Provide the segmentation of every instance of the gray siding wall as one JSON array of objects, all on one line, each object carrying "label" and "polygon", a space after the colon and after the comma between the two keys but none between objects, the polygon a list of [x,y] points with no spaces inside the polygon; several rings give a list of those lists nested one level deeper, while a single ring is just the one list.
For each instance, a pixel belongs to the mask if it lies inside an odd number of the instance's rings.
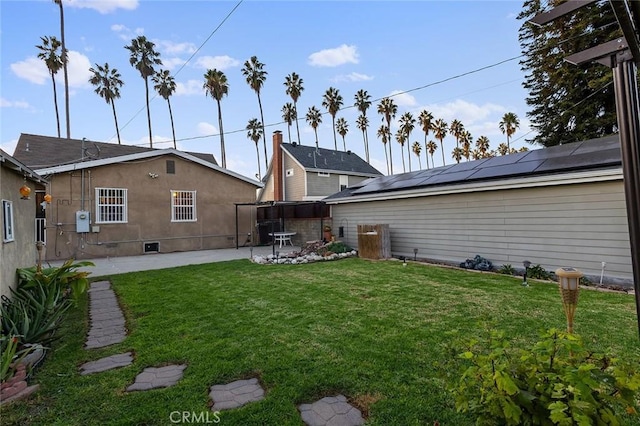
[{"label": "gray siding wall", "polygon": [[327,196],[339,192],[340,188],[339,181],[339,174],[331,173],[327,176],[319,176],[317,172],[307,172],[308,191],[307,195],[316,197],[321,196]]},{"label": "gray siding wall", "polygon": [[357,248],[357,224],[390,224],[392,255],[413,258],[413,249],[418,248],[418,258],[459,263],[478,254],[489,259],[498,267],[507,263],[522,269],[522,261],[526,259],[551,271],[564,266],[576,267],[587,275],[600,276],[601,262],[606,262],[605,276],[628,280],[632,279],[631,259],[625,202],[622,180],[596,183],[581,183],[566,185],[431,196],[416,198],[339,204],[331,206],[334,227],[345,226],[345,242]]},{"label": "gray siding wall", "polygon": [[[283,179],[284,183],[284,197],[285,201],[303,201],[305,194],[305,170],[297,164],[292,158],[285,154],[284,157],[284,164],[283,171],[284,175]],[[286,176],[286,171],[293,168],[293,176]]]}]

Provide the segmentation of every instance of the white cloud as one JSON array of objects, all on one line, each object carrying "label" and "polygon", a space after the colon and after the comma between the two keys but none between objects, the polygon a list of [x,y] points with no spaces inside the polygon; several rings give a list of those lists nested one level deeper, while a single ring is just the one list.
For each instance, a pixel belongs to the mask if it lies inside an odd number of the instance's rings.
[{"label": "white cloud", "polygon": [[352,73],[344,75],[339,75],[332,79],[333,82],[353,82],[366,81],[370,81],[374,79],[374,77],[369,75],[352,72]]},{"label": "white cloud", "polygon": [[213,125],[209,123],[205,122],[199,122],[197,125],[197,130],[200,135],[205,136],[216,135],[219,133],[218,132],[217,128]]},{"label": "white cloud", "polygon": [[144,28],[137,28],[133,30],[121,24],[113,24],[110,29],[114,32],[123,40],[129,41],[144,33]]},{"label": "white cloud", "polygon": [[30,107],[29,103],[24,101],[10,101],[4,98],[0,98],[0,107],[5,108],[12,108],[29,109]]},{"label": "white cloud", "polygon": [[162,58],[162,64],[165,69],[172,70],[186,63],[186,61],[180,58],[176,57],[172,58]]},{"label": "white cloud", "polygon": [[416,98],[411,95],[398,90],[394,90],[396,91],[392,91],[390,95],[396,104],[400,107],[413,107],[417,105]]},{"label": "white cloud", "polygon": [[185,53],[188,54],[192,54],[196,51],[196,47],[194,44],[186,42],[181,43],[177,43],[172,41],[166,40],[154,40],[158,50],[164,54],[171,55],[177,55]]},{"label": "white cloud", "polygon": [[10,65],[11,70],[20,78],[24,79],[33,83],[43,85],[51,77],[44,62],[36,57],[30,57],[22,61],[17,62]]},{"label": "white cloud", "polygon": [[[24,60],[14,63],[10,65],[11,69],[18,77],[39,85],[44,84],[50,80],[50,75],[45,63],[36,57],[30,57]],[[70,50],[68,53],[68,66],[69,88],[78,88],[89,87],[88,80],[91,74],[89,71],[91,64],[88,58],[79,52]],[[56,75],[56,81],[63,84],[63,70],[61,69]]]},{"label": "white cloud", "polygon": [[[90,87],[89,80],[91,73],[89,70],[92,66],[87,56],[75,51],[69,51],[68,56],[68,67],[67,65],[69,80],[69,86],[79,88]],[[63,81],[63,72],[61,71],[56,76],[57,80]]]},{"label": "white cloud", "polygon": [[357,64],[359,61],[359,56],[357,52],[357,47],[354,45],[349,45],[343,44],[336,48],[322,50],[311,54],[308,61],[311,66],[326,67],[334,67],[348,63],[352,63]]},{"label": "white cloud", "polygon": [[17,145],[18,139],[14,139],[9,141],[0,143],[0,149],[1,149],[12,156],[14,152]]},{"label": "white cloud", "polygon": [[183,95],[194,95],[192,94],[204,95],[203,82],[198,80],[189,80],[185,83],[181,82],[176,82],[176,90],[175,94],[178,96]]},{"label": "white cloud", "polygon": [[203,56],[198,58],[195,63],[195,66],[200,68],[207,69],[214,69],[223,70],[240,65],[240,61],[231,57],[226,55],[222,56]]},{"label": "white cloud", "polygon": [[480,105],[475,104],[459,99],[445,104],[439,104],[427,105],[423,108],[431,112],[435,118],[441,118],[446,121],[450,121],[454,119],[458,119],[467,127],[474,124],[480,123],[495,114],[504,112],[505,108],[497,104],[487,103]]},{"label": "white cloud", "polygon": [[114,11],[118,9],[133,10],[137,8],[139,4],[138,0],[64,0],[64,7],[83,8],[93,9],[102,14],[106,14]]}]

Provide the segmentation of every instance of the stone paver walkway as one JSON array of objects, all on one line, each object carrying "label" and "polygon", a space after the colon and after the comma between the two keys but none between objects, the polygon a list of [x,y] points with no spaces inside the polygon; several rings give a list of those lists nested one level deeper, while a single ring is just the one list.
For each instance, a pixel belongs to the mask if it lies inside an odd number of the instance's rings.
[{"label": "stone paver walkway", "polygon": [[153,367],[145,368],[142,373],[138,374],[135,380],[135,382],[126,389],[128,392],[133,391],[146,390],[169,387],[175,385],[183,376],[183,372],[187,365],[170,365],[165,367],[155,368]]},{"label": "stone paver walkway", "polygon": [[301,404],[299,407],[302,419],[307,426],[354,426],[361,425],[365,422],[360,411],[356,408],[348,404],[346,397],[342,395],[338,395],[334,397],[326,397],[311,404]]},{"label": "stone paver walkway", "polygon": [[235,381],[230,383],[222,385],[215,385],[210,388],[210,397],[214,403],[212,407],[212,411],[238,408],[250,402],[258,401],[264,399],[264,389],[261,387],[256,378]]},{"label": "stone paver walkway", "polygon": [[128,353],[114,355],[97,360],[85,363],[80,367],[81,371],[80,375],[85,375],[92,374],[109,370],[130,365],[133,361],[133,357],[132,352],[126,352]]},{"label": "stone paver walkway", "polygon": [[86,349],[90,349],[99,348],[122,342],[126,338],[125,319],[114,293],[108,281],[93,282],[89,290],[90,310],[90,328],[85,346]]}]

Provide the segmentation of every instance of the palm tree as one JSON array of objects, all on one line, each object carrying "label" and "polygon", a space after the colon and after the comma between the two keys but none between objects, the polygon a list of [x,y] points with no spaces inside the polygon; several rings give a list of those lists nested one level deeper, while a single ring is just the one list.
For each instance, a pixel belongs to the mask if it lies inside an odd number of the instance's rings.
[{"label": "palm tree", "polygon": [[[422,129],[425,134],[424,143],[425,147],[427,147],[427,138],[429,133],[432,129],[433,123],[433,114],[426,110],[422,110],[418,117],[418,122]],[[427,169],[429,169],[429,163],[427,154],[427,150],[425,150],[425,155],[427,159]],[[435,167],[434,163],[432,167]]]},{"label": "palm tree", "polygon": [[362,131],[363,135],[363,139],[365,146],[365,151],[366,161],[369,162],[368,138],[367,133],[367,129],[369,125],[369,122],[367,116],[363,114],[359,115],[356,121],[356,125],[358,129]]},{"label": "palm tree", "polygon": [[473,140],[472,136],[468,130],[464,130],[460,136],[460,142],[462,146],[463,154],[467,161],[469,161],[471,153],[471,144]]},{"label": "palm tree", "polygon": [[261,180],[261,172],[258,146],[260,139],[263,135],[264,128],[261,122],[256,118],[251,118],[246,127],[247,133],[247,137],[255,143],[257,157],[258,173],[258,180]]},{"label": "palm tree", "polygon": [[294,72],[285,77],[286,94],[292,98],[294,105],[295,113],[296,111],[295,118],[298,140],[298,143],[301,143],[297,112],[297,101],[301,95],[302,91],[304,90],[303,83],[303,79],[301,79],[299,75]]},{"label": "palm tree", "polygon": [[435,152],[438,148],[437,144],[432,140],[431,140],[426,144],[427,151],[431,157],[432,166],[435,168],[435,164],[434,161],[433,156]]},{"label": "palm tree", "polygon": [[319,146],[317,132],[318,125],[322,123],[322,115],[318,109],[314,106],[309,108],[309,109],[306,115],[306,120],[309,125],[314,129],[316,147],[318,150]]},{"label": "palm tree", "polygon": [[265,65],[259,61],[256,56],[252,56],[249,60],[245,61],[242,73],[245,76],[247,84],[254,90],[257,96],[259,105],[260,115],[260,122],[262,125],[262,132],[265,161],[265,171],[268,167],[268,163],[266,143],[266,134],[264,128],[264,121],[262,103],[261,105],[260,91],[266,79],[267,72],[263,69]]},{"label": "palm tree", "polygon": [[[405,112],[399,119],[400,128],[405,136],[407,142],[410,140],[410,135],[415,126],[416,121],[413,116],[410,112]],[[412,169],[411,164],[410,145],[411,144],[407,143],[409,172],[410,170],[410,173]]]},{"label": "palm tree", "polygon": [[349,128],[347,121],[342,117],[340,117],[336,122],[336,127],[338,134],[340,134],[343,140],[343,145],[345,153],[347,151],[346,146],[345,137],[348,132],[348,126]]},{"label": "palm tree", "polygon": [[[378,113],[383,116],[387,124],[387,130],[388,134],[387,141],[391,141],[391,133],[390,129],[391,121],[395,116],[397,112],[397,106],[391,98],[385,97],[379,102],[377,109]],[[393,163],[392,156],[391,143],[389,143],[389,154],[388,161],[390,168],[390,174],[394,175],[393,174]]]},{"label": "palm tree", "polygon": [[505,143],[500,143],[498,147],[497,146],[497,151],[501,156],[508,155],[510,152],[510,150],[507,144]]},{"label": "palm tree", "polygon": [[459,163],[463,156],[463,149],[458,146],[457,146],[453,149],[452,153],[452,157],[459,165]]},{"label": "palm tree", "polygon": [[382,124],[378,130],[376,135],[380,138],[382,143],[383,143],[386,160],[387,169],[387,173],[389,176],[390,172],[389,157],[387,151],[386,146],[389,140],[389,131],[387,126],[383,124]]},{"label": "palm tree", "polygon": [[365,151],[365,158],[368,163],[370,162],[370,158],[368,142],[368,135],[367,131],[368,125],[368,120],[366,114],[366,112],[371,105],[370,96],[367,91],[360,89],[355,95],[355,101],[354,105],[358,110],[361,114],[358,120],[363,117],[359,126],[357,127],[363,132],[363,136]]},{"label": "palm tree", "polygon": [[[151,78],[155,84],[154,88],[162,98],[164,98],[167,102],[170,115],[170,119],[172,131],[174,149],[177,149],[173,116],[170,102],[170,98],[176,90],[176,85],[174,77],[170,75],[170,70],[161,70]],[[224,164],[223,167],[227,167]]]},{"label": "palm tree", "polygon": [[153,76],[155,72],[154,66],[163,64],[159,58],[160,54],[154,49],[155,45],[152,41],[147,40],[145,36],[139,36],[131,40],[131,45],[124,46],[130,53],[129,63],[139,71],[141,76],[145,80],[146,102],[150,147],[153,148],[150,111],[149,104],[149,88],[148,81],[149,77]]},{"label": "palm tree", "polygon": [[510,138],[515,132],[519,127],[520,123],[518,118],[516,114],[511,112],[506,112],[502,118],[502,120],[499,124],[499,128],[503,134],[506,134],[507,138],[507,147],[510,148]]},{"label": "palm tree", "polygon": [[222,167],[226,169],[226,154],[221,107],[221,99],[228,94],[229,87],[226,75],[222,71],[215,69],[209,69],[204,75],[205,82],[203,86],[206,95],[211,95],[212,98],[216,100],[218,111],[218,121],[220,138]]},{"label": "palm tree", "polygon": [[489,150],[490,144],[490,143],[489,139],[485,136],[481,136],[477,139],[476,144],[476,146],[480,155],[480,158],[486,158]]},{"label": "palm tree", "polygon": [[449,129],[451,134],[455,137],[456,141],[456,147],[459,147],[459,141],[461,136],[464,131],[465,130],[463,125],[459,120],[455,119],[450,123]]},{"label": "palm tree", "polygon": [[443,165],[445,165],[445,158],[444,153],[443,140],[447,133],[448,128],[446,122],[442,119],[437,119],[433,126],[434,136],[440,141],[440,145],[442,152]]},{"label": "palm tree", "polygon": [[403,167],[403,173],[406,172],[404,153],[403,149],[406,141],[406,136],[402,129],[398,129],[395,135],[395,137],[396,141],[400,144],[401,148],[402,161]]},{"label": "palm tree", "polygon": [[70,118],[69,95],[69,90],[68,71],[67,67],[68,59],[68,52],[66,48],[65,38],[64,17],[64,11],[63,7],[62,0],[53,0],[55,4],[59,5],[60,16],[61,38],[61,47],[62,51],[61,56],[61,60],[63,65],[63,69],[65,89],[65,103],[66,123],[66,127],[67,139],[71,139],[70,130]]},{"label": "palm tree", "polygon": [[122,87],[124,83],[120,78],[121,76],[116,68],[110,69],[108,62],[101,66],[96,63],[96,68],[90,68],[89,71],[94,74],[89,79],[89,83],[96,87],[95,92],[106,101],[106,103],[111,105],[114,118],[117,136],[118,140],[118,144],[121,144],[119,129],[114,100],[120,98],[120,87]]},{"label": "palm tree", "polygon": [[36,46],[41,52],[36,56],[45,62],[51,76],[53,88],[54,106],[56,117],[58,138],[60,138],[60,122],[57,99],[57,91],[55,79],[55,75],[63,66],[62,57],[57,53],[61,46],[61,42],[57,40],[55,36],[47,37],[41,37],[42,44]]},{"label": "palm tree", "polygon": [[414,142],[412,145],[412,150],[419,160],[419,167],[421,170],[421,159],[420,155],[422,150],[422,146],[421,145],[418,141],[414,141]]},{"label": "palm tree", "polygon": [[290,132],[291,130],[291,126],[296,119],[297,115],[295,106],[291,102],[286,102],[282,109],[282,116],[283,120],[287,123],[288,127],[288,132],[289,142],[291,142],[291,136]]},{"label": "palm tree", "polygon": [[337,150],[336,128],[335,121],[335,117],[337,113],[340,109],[343,104],[343,99],[339,92],[337,88],[330,87],[323,96],[322,106],[326,108],[329,113],[332,117],[332,124],[334,140],[334,145],[336,152]]}]

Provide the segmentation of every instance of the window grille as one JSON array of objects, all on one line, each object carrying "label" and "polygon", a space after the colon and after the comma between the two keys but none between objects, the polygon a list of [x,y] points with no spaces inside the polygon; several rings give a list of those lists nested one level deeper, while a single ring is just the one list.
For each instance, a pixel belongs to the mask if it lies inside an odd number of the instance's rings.
[{"label": "window grille", "polygon": [[196,191],[185,191],[171,190],[172,222],[188,222],[197,220],[196,213]]},{"label": "window grille", "polygon": [[96,223],[127,223],[127,189],[115,188],[96,188]]}]

